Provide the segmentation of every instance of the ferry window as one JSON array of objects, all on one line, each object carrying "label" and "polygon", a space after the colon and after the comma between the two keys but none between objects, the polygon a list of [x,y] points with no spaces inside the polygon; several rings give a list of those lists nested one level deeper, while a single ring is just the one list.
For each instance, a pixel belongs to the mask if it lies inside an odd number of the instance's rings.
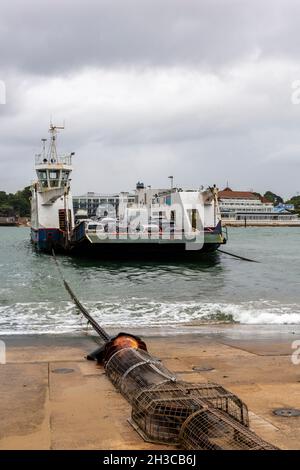
[{"label": "ferry window", "polygon": [[47,172],[45,171],[38,171],[38,178],[41,180],[47,180]]},{"label": "ferry window", "polygon": [[50,188],[51,187],[58,187],[59,183],[59,171],[49,171]]},{"label": "ferry window", "polygon": [[41,170],[37,172],[38,176],[38,178],[42,187],[44,188],[48,187],[47,172],[45,171],[41,171]]},{"label": "ferry window", "polygon": [[59,177],[59,172],[57,171],[50,171],[49,174],[49,178],[52,179],[58,179]]}]

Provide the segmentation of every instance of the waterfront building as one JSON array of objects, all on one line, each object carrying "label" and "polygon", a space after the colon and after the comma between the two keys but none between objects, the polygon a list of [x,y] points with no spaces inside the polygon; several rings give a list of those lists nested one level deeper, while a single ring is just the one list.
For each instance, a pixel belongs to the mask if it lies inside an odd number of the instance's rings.
[{"label": "waterfront building", "polygon": [[[80,210],[88,211],[87,212],[88,217],[93,217],[97,215],[97,211],[100,205],[104,210],[106,209],[112,206],[112,207],[116,208],[119,202],[120,195],[116,193],[114,194],[108,194],[91,192],[87,192],[87,193],[80,196],[73,196],[73,204],[75,216],[79,209]],[[128,193],[128,202],[135,202],[136,195]]]},{"label": "waterfront building", "polygon": [[149,186],[147,187],[142,183],[138,181],[135,192],[125,192],[110,194],[92,192],[88,192],[80,196],[73,196],[73,204],[75,216],[78,211],[85,210],[88,217],[103,216],[103,212],[107,211],[109,213],[112,208],[117,209],[120,203],[126,201],[126,205],[129,207],[134,204],[140,205],[150,205],[154,196],[167,189],[154,189]]},{"label": "waterfront building", "polygon": [[255,226],[264,225],[300,225],[299,215],[293,213],[294,207],[291,205],[278,204],[280,205],[276,206],[271,202],[257,193],[249,191],[235,191],[228,187],[218,193],[220,211],[223,224],[236,226],[245,225],[251,225]]}]

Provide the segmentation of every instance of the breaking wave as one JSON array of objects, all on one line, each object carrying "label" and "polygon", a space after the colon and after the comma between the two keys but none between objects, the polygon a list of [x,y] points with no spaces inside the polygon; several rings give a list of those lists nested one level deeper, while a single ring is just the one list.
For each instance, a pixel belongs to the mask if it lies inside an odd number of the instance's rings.
[{"label": "breaking wave", "polygon": [[[184,325],[194,326],[204,324],[238,323],[243,324],[265,324],[300,324],[300,304],[281,304],[275,301],[260,300],[236,304],[220,303],[179,302],[169,303],[149,301],[148,299],[130,298],[122,301],[102,302],[85,302],[86,306],[92,315],[105,327],[121,328],[126,327],[154,327]],[[71,302],[34,302],[0,306],[0,334],[52,334],[78,332],[84,332],[86,328],[86,322]]]}]

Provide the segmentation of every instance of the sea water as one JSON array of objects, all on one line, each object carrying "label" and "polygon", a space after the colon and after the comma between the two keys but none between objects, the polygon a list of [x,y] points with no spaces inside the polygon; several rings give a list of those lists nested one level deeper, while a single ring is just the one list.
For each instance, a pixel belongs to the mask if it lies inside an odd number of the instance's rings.
[{"label": "sea water", "polygon": [[[90,312],[104,327],[121,329],[138,328],[157,328],[165,332],[184,331],[184,327],[194,327],[215,323],[261,325],[300,324],[300,227],[264,228],[230,228],[228,244],[223,249],[256,260],[260,263],[249,263],[219,253],[194,263],[160,262],[142,262],[122,263],[82,259],[65,256],[58,256],[65,278]],[[78,313],[63,286],[54,262],[50,255],[37,253],[30,242],[30,228],[0,227],[0,334],[79,333],[86,331],[86,323]]]}]

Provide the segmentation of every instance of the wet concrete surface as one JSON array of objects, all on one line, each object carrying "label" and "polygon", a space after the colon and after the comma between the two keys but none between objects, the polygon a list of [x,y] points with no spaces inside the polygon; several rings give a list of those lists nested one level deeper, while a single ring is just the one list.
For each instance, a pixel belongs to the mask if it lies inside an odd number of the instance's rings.
[{"label": "wet concrete surface", "polygon": [[[105,375],[103,368],[85,359],[86,354],[96,348],[95,338],[88,336],[20,336],[4,336],[7,350],[7,363],[0,366],[0,449],[167,449],[172,447],[145,443],[129,424],[130,406],[111,384]],[[249,407],[251,428],[265,439],[283,449],[300,449],[300,417],[283,417],[272,414],[275,408],[300,408],[300,365],[294,365],[291,360],[292,349],[291,344],[297,338],[293,332],[286,331],[284,335],[265,334],[263,338],[245,334],[236,338],[229,334],[184,334],[167,337],[145,337],[150,353],[162,359],[167,367],[177,373],[179,378],[192,382],[214,381],[220,383],[243,399]],[[73,369],[67,373],[59,373],[56,369]]]}]

